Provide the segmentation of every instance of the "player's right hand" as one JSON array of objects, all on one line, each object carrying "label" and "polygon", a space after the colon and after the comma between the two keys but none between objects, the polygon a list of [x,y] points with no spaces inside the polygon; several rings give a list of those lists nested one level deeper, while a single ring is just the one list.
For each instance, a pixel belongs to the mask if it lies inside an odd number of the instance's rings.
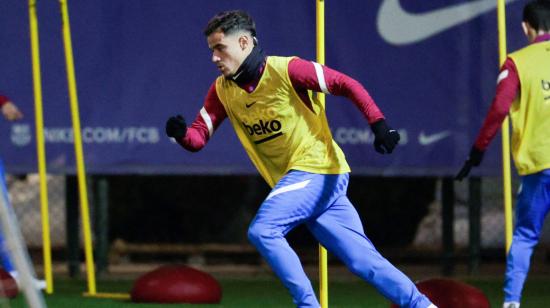
[{"label": "player's right hand", "polygon": [[479,150],[474,146],[473,146],[468,157],[463,166],[456,176],[455,175],[455,180],[461,181],[466,177],[467,177],[470,172],[472,168],[480,165],[484,155],[484,151]]},{"label": "player's right hand", "polygon": [[187,127],[185,120],[182,115],[176,115],[178,116],[173,116],[168,119],[166,123],[166,133],[168,137],[172,137],[176,139],[178,141],[186,135]]}]

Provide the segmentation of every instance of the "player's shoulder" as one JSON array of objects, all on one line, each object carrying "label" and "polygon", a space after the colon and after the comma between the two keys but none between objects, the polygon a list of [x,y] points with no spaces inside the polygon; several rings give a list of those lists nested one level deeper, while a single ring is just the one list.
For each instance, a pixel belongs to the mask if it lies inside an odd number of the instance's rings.
[{"label": "player's shoulder", "polygon": [[296,60],[301,59],[295,56],[269,56],[267,59],[267,66],[272,69],[270,70],[275,70],[281,72],[286,72],[292,69],[292,64],[295,64]]},{"label": "player's shoulder", "polygon": [[221,88],[225,88],[232,85],[232,84],[229,79],[226,78],[222,75],[221,75],[217,77],[214,82],[215,86],[215,90],[219,90]]},{"label": "player's shoulder", "polygon": [[518,50],[513,52],[509,55],[511,59],[515,59],[524,57],[528,57],[541,48],[547,47],[542,44],[538,43],[534,43],[526,46]]},{"label": "player's shoulder", "polygon": [[268,56],[267,59],[267,63],[271,65],[288,65],[288,63],[298,57],[292,56]]}]

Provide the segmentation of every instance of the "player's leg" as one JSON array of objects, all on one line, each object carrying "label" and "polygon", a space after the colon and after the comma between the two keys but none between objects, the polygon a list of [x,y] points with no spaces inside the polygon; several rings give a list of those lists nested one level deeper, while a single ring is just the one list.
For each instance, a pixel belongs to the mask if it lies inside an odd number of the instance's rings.
[{"label": "player's leg", "polygon": [[11,273],[15,273],[15,269],[11,261],[7,247],[7,243],[5,242],[3,234],[0,231],[0,260],[2,268],[6,271]]},{"label": "player's leg", "polygon": [[523,177],[515,211],[516,213],[516,224],[511,246],[507,258],[507,263],[504,288],[505,298],[505,302],[520,302],[522,289],[528,273],[531,258],[535,245],[538,243],[545,218],[550,208],[550,169],[536,174],[528,175]]},{"label": "player's leg", "polygon": [[0,257],[1,267],[6,271],[11,273],[15,273],[15,269],[11,261],[7,247],[7,243],[5,242],[3,234],[0,231]]},{"label": "player's leg", "polygon": [[[0,260],[2,268],[10,273],[11,276],[19,283],[20,278],[16,268],[12,262],[12,257],[7,245],[7,243],[0,229]],[[2,161],[0,159],[0,183],[1,191],[8,192],[7,185],[5,179],[5,172]],[[46,289],[46,284],[44,280],[40,280],[33,277],[33,281],[37,289]],[[0,196],[3,198],[6,205],[11,207],[8,194]]]},{"label": "player's leg", "polygon": [[347,267],[354,273],[371,284],[384,296],[393,302],[403,307],[425,308],[434,307],[426,296],[420,293],[414,284],[409,278],[396,268],[377,251],[374,246],[364,233],[358,213],[344,194],[322,214],[308,222],[308,227],[325,248],[342,260]]},{"label": "player's leg", "polygon": [[298,171],[291,171],[280,180],[262,204],[256,216],[250,226],[248,234],[250,240],[263,256],[291,294],[295,303],[299,307],[320,307],[311,284],[304,271],[298,257],[285,239],[286,234],[293,228],[313,215],[324,210],[330,203],[331,193],[323,193],[325,187],[335,188],[337,175],[321,175]]},{"label": "player's leg", "polygon": [[[7,246],[7,244],[0,229],[0,259],[1,265],[5,271],[9,272],[13,274],[15,273],[15,269],[12,263]],[[5,180],[5,173],[2,161],[0,160],[0,186],[4,188],[0,190],[7,192],[7,186]],[[0,197],[4,198],[6,204],[9,204],[8,200],[9,200],[8,196],[1,195]]]}]

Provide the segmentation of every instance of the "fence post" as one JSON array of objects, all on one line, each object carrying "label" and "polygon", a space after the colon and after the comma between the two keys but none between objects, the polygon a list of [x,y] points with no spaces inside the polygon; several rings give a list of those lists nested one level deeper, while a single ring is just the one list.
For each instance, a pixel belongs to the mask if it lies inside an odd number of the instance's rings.
[{"label": "fence post", "polygon": [[469,212],[469,257],[468,270],[469,274],[477,274],[479,267],[481,240],[481,205],[482,207],[481,192],[482,186],[480,177],[471,177],[469,180],[469,188],[468,186],[469,194],[468,200]]},{"label": "fence post", "polygon": [[96,226],[95,230],[96,232],[96,238],[97,270],[98,274],[102,273],[107,269],[108,263],[108,251],[109,247],[108,238],[108,228],[109,226],[108,221],[109,217],[108,213],[109,205],[109,186],[107,178],[104,176],[100,176],[97,182],[97,191]]},{"label": "fence post", "polygon": [[70,278],[76,278],[80,273],[80,266],[79,249],[80,245],[79,230],[79,209],[76,178],[74,175],[66,175],[65,186],[66,210],[66,230],[68,269]]},{"label": "fence post", "polygon": [[442,231],[443,259],[442,274],[445,276],[451,276],[454,271],[454,201],[455,197],[454,192],[454,183],[452,177],[444,177],[442,184]]}]

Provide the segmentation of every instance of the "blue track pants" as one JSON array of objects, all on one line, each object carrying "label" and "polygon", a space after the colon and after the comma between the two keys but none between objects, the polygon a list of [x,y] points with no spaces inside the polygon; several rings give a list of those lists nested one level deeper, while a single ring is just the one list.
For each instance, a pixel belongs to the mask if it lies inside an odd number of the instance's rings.
[{"label": "blue track pants", "polygon": [[535,246],[539,240],[545,217],[546,217],[550,208],[550,168],[541,172],[531,175],[523,176],[521,182],[521,188],[519,193],[515,210],[516,218],[516,223],[510,250],[507,257],[507,263],[504,286],[505,302],[520,302],[522,289],[529,270],[531,257]]},{"label": "blue track pants", "polygon": [[352,272],[371,284],[385,297],[402,307],[411,307],[426,308],[432,303],[419,292],[413,282],[384,258],[379,253],[365,234],[358,214],[346,196],[349,174],[325,175],[292,170],[280,180],[262,204],[249,228],[248,237],[269,264],[275,273],[289,291],[297,307],[320,307],[311,284],[304,271],[298,257],[285,238],[286,234],[299,224],[305,223],[317,240],[329,251],[343,261]]},{"label": "blue track pants", "polygon": [[[3,233],[0,229],[0,259],[1,265],[4,270],[12,273],[15,269],[11,261],[11,260],[4,237]],[[0,197],[4,199],[4,203],[8,206],[10,206],[7,187],[5,179],[5,172],[3,164],[0,159],[0,192],[1,196]]]}]

